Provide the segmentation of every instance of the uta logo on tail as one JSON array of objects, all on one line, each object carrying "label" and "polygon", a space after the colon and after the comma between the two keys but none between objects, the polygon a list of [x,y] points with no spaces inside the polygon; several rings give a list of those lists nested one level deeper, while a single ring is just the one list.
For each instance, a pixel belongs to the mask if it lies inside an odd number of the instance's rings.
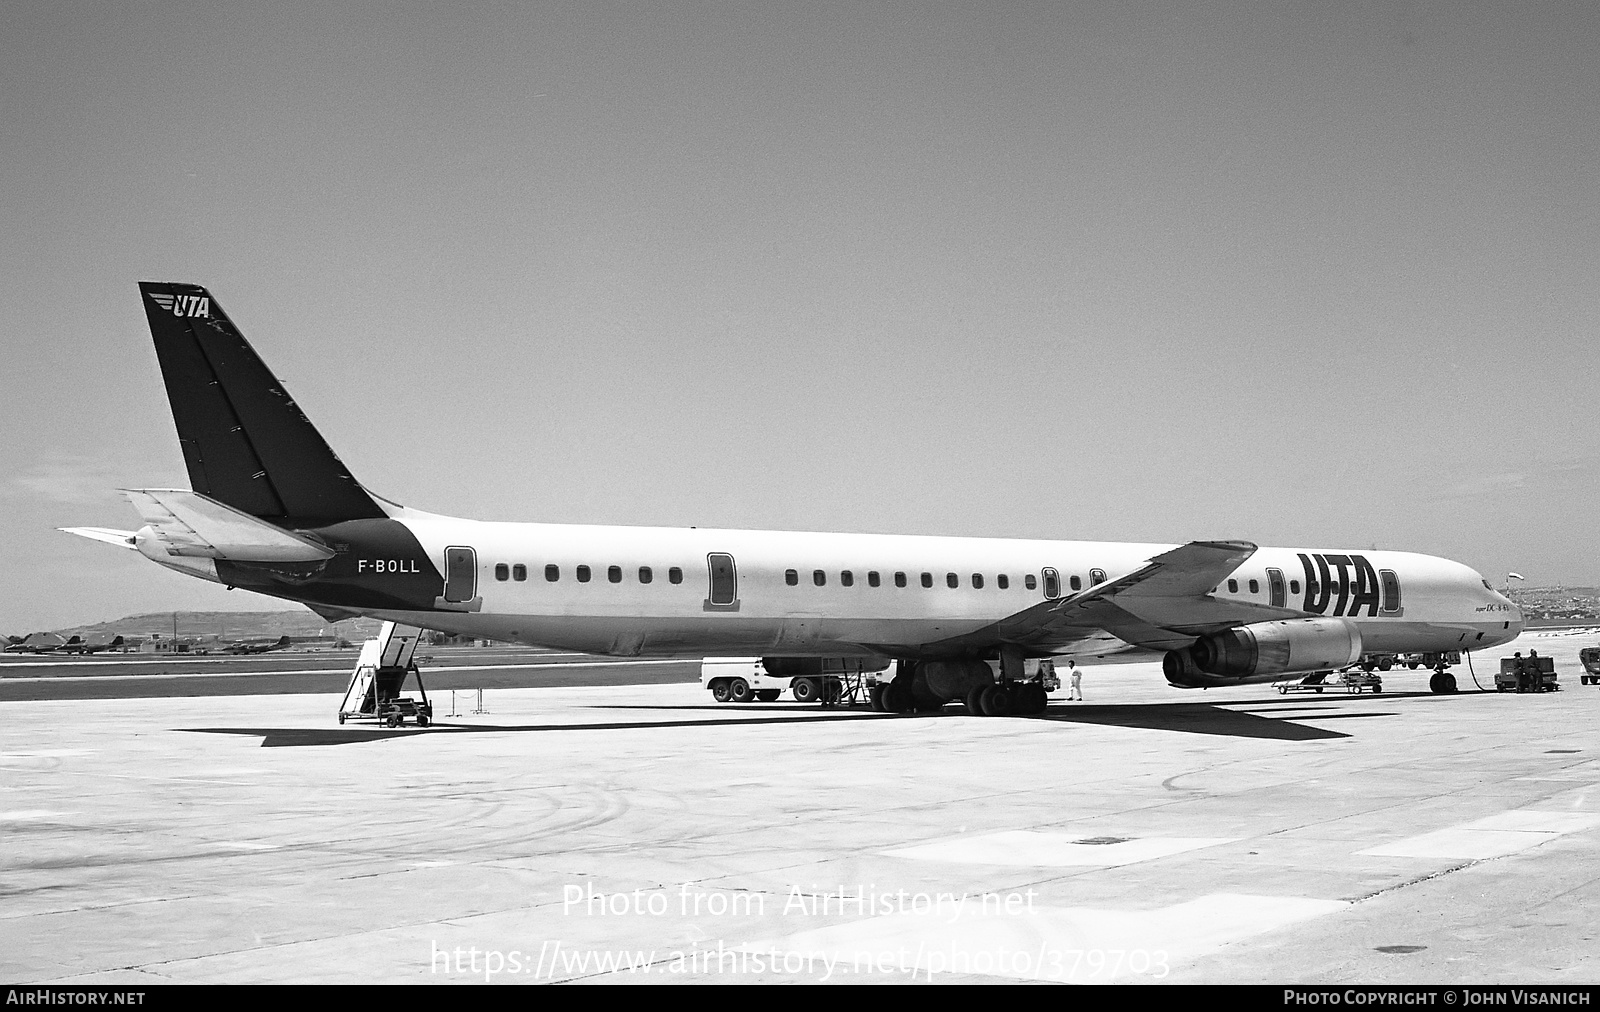
[{"label": "uta logo on tail", "polygon": [[164,309],[180,317],[196,317],[209,318],[209,297],[198,295],[174,295],[162,293],[150,293],[151,299]]}]

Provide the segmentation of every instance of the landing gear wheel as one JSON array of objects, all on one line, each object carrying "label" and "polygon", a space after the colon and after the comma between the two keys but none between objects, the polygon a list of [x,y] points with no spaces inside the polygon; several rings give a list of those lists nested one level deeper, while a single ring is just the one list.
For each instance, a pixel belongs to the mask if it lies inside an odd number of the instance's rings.
[{"label": "landing gear wheel", "polygon": [[880,684],[872,686],[869,690],[868,695],[868,699],[871,709],[877,712],[888,712],[884,702],[884,693],[886,686]]},{"label": "landing gear wheel", "polygon": [[997,684],[986,688],[980,703],[986,716],[1003,716],[1013,714],[1015,707],[1015,694],[1010,688],[1004,685]]},{"label": "landing gear wheel", "polygon": [[808,678],[798,678],[792,684],[792,691],[797,702],[806,703],[818,702],[821,698],[822,692],[822,686],[816,679]]},{"label": "landing gear wheel", "polygon": [[729,683],[722,679],[712,683],[711,690],[714,700],[719,703],[725,703],[729,701],[730,696]]},{"label": "landing gear wheel", "polygon": [[983,716],[982,697],[988,686],[980,685],[971,689],[967,694],[964,700],[964,704],[969,712],[974,715]]},{"label": "landing gear wheel", "polygon": [[730,684],[728,689],[730,701],[737,703],[750,703],[753,699],[753,693],[749,683],[744,678],[734,678]]},{"label": "landing gear wheel", "polygon": [[914,705],[910,697],[909,686],[898,682],[892,682],[885,687],[881,697],[883,707],[887,712],[896,713],[902,713],[909,712]]},{"label": "landing gear wheel", "polygon": [[1450,694],[1455,694],[1458,690],[1456,678],[1453,674],[1445,673],[1443,676],[1445,688],[1444,689],[1445,693]]}]

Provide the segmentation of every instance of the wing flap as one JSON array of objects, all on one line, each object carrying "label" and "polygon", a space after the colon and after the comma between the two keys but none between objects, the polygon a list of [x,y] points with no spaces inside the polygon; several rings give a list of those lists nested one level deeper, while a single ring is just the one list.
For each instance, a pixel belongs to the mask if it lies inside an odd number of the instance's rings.
[{"label": "wing flap", "polygon": [[123,494],[148,525],[153,537],[170,556],[217,559],[242,562],[315,562],[332,558],[335,553],[327,547],[298,534],[280,528],[198,493],[186,490],[152,489],[123,490]]}]

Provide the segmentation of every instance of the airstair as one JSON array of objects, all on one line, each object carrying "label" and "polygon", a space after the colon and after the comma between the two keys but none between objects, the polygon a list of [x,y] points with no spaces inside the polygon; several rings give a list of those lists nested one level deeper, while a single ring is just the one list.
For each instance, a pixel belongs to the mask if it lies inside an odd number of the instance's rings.
[{"label": "airstair", "polygon": [[[348,719],[369,719],[393,728],[402,725],[407,717],[412,717],[418,727],[426,727],[432,722],[432,707],[413,657],[422,629],[385,621],[377,637],[364,642],[338,713],[338,720],[342,725]],[[421,701],[401,695],[408,675],[415,675]]]}]

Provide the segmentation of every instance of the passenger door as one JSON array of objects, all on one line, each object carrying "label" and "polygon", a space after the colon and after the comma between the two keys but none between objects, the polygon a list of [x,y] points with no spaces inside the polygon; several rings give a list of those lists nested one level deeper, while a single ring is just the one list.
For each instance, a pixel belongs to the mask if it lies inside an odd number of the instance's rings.
[{"label": "passenger door", "polygon": [[708,595],[704,604],[704,611],[737,611],[739,607],[737,593],[737,571],[735,561],[729,553],[712,553],[707,555],[708,573]]}]

